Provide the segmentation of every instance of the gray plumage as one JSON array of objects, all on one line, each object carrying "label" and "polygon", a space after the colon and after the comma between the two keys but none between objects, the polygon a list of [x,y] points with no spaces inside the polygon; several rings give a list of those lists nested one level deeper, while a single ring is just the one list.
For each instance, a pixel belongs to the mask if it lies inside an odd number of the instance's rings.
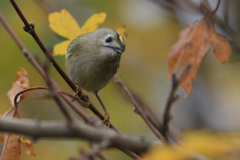
[{"label": "gray plumage", "polygon": [[77,85],[78,85],[86,91],[95,93],[97,95],[98,91],[108,84],[111,78],[118,72],[119,64],[122,52],[124,52],[125,48],[125,42],[121,35],[114,31],[110,29],[98,29],[98,30],[88,33],[81,35],[73,40],[65,54],[66,60],[66,64],[65,62],[67,72],[71,80]]}]

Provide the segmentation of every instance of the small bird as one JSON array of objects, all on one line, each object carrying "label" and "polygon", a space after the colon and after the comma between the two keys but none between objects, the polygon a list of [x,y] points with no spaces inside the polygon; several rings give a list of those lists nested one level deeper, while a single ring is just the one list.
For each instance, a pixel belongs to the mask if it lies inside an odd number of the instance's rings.
[{"label": "small bird", "polygon": [[65,61],[66,70],[70,79],[79,87],[88,92],[92,93],[96,96],[105,112],[104,121],[107,125],[109,127],[111,123],[111,119],[107,110],[100,98],[98,93],[102,88],[106,86],[114,75],[118,73],[119,66],[121,55],[125,50],[126,46],[123,36],[119,34],[115,31],[110,29],[105,28],[103,29],[99,29],[79,36],[72,41],[69,47],[65,53],[66,63]]}]

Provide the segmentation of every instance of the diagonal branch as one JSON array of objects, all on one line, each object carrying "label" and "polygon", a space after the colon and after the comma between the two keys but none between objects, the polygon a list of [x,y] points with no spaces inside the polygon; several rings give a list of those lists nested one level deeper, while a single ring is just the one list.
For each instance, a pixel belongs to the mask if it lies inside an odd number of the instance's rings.
[{"label": "diagonal branch", "polygon": [[114,81],[120,85],[122,89],[123,89],[130,100],[134,106],[136,111],[143,119],[149,127],[153,132],[159,139],[164,140],[164,138],[161,134],[148,119],[144,113],[141,108],[136,101],[131,93],[126,86],[118,76],[114,76]]}]

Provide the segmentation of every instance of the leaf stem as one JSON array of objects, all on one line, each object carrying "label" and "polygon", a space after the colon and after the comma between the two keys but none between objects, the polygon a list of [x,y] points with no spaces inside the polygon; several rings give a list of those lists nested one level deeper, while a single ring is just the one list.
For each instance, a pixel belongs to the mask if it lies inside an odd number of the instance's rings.
[{"label": "leaf stem", "polygon": [[218,0],[218,2],[215,8],[211,13],[211,15],[214,15],[217,11],[220,5],[221,0]]}]

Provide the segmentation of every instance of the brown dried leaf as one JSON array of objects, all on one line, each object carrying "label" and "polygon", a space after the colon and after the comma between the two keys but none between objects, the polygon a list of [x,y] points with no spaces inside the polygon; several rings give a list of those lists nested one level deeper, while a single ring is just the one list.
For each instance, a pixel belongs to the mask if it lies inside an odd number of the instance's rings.
[{"label": "brown dried leaf", "polygon": [[[30,87],[28,79],[28,76],[26,70],[23,68],[21,68],[21,71],[17,72],[17,77],[15,81],[16,82],[13,82],[11,90],[7,93],[8,96],[13,106],[14,104],[14,98],[17,93],[21,91]],[[18,97],[17,102],[19,103],[23,100],[28,97],[29,92],[26,92],[24,93],[20,96]]]},{"label": "brown dried leaf", "polygon": [[229,42],[221,35],[215,32],[213,24],[209,15],[207,15],[201,20],[195,23],[188,25],[185,29],[180,32],[178,41],[171,49],[168,59],[168,79],[169,81],[173,73],[177,68],[182,60],[181,72],[180,76],[183,76],[181,82],[181,87],[186,91],[186,97],[188,97],[192,89],[193,81],[203,58],[204,58],[209,50],[213,45],[214,49],[214,54],[218,61],[222,63],[228,61],[231,53],[231,48]]},{"label": "brown dried leaf", "polygon": [[[36,155],[34,148],[32,144],[29,140],[24,139],[24,135],[20,134],[11,133],[7,132],[1,132],[1,134],[4,134],[4,144],[1,157],[0,159],[3,160],[21,160],[22,145],[24,145],[27,149],[26,153],[31,155],[34,156]],[[15,119],[21,119],[21,116],[18,107],[13,107],[8,111],[6,112],[2,118]]]},{"label": "brown dried leaf", "polygon": [[24,138],[23,134],[20,138],[20,140],[23,144],[23,146],[27,148],[26,153],[27,154],[34,156],[36,156],[36,152],[35,151],[32,143],[30,143],[32,142],[27,139],[24,139]]},{"label": "brown dried leaf", "polygon": [[230,56],[231,52],[231,47],[229,43],[225,38],[223,35],[216,33],[214,28],[213,26],[211,27],[212,31],[210,37],[214,47],[213,51],[215,56],[220,63],[223,63],[229,61]]},{"label": "brown dried leaf", "polygon": [[[20,134],[11,133],[7,132],[5,132],[4,135],[4,144],[1,157],[1,160],[17,160],[21,160],[21,156],[22,146],[20,140]],[[21,118],[20,113],[18,108],[14,107],[12,107],[9,111],[4,114],[3,118],[12,118],[10,119],[16,118],[20,119]]]},{"label": "brown dried leaf", "polygon": [[0,142],[1,144],[4,140],[4,132],[0,132]]}]

